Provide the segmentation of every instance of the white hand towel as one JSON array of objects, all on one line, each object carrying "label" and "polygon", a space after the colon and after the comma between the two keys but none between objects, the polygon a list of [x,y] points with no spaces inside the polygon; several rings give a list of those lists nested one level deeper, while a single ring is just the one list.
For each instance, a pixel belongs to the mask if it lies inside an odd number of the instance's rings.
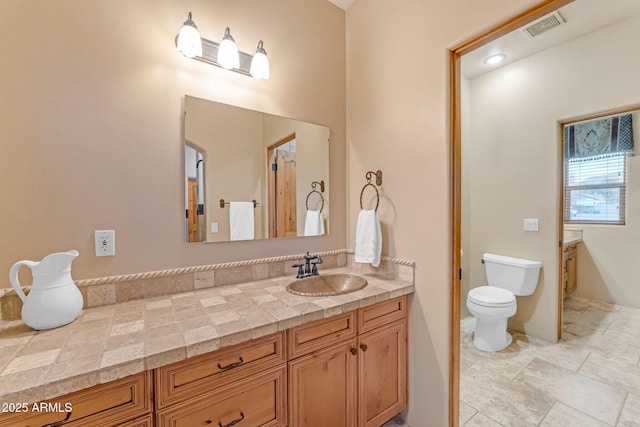
[{"label": "white hand towel", "polygon": [[325,234],[324,223],[322,215],[320,211],[307,210],[306,215],[304,232],[304,236],[317,236]]},{"label": "white hand towel", "polygon": [[254,222],[254,207],[253,202],[230,202],[229,210],[230,220],[230,241],[245,240],[253,240],[255,227]]},{"label": "white hand towel", "polygon": [[358,216],[356,227],[356,237],[355,262],[364,263],[370,263],[374,267],[378,267],[380,263],[382,240],[380,221],[376,210],[361,210]]}]

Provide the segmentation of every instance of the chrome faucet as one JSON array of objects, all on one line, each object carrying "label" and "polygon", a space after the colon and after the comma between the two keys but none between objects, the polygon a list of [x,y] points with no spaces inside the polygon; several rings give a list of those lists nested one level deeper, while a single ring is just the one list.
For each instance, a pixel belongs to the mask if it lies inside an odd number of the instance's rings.
[{"label": "chrome faucet", "polygon": [[[322,264],[323,262],[322,258],[319,255],[311,256],[308,251],[304,257],[305,263],[303,264],[296,264],[291,267],[298,268],[298,272],[296,278],[303,278],[311,276],[315,276],[319,275],[317,268],[317,264]],[[312,260],[316,260],[316,262],[311,262]]]}]

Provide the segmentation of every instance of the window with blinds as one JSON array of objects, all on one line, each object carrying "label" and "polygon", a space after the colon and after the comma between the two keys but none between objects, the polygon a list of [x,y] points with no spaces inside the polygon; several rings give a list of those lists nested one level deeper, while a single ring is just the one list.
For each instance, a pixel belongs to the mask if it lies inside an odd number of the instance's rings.
[{"label": "window with blinds", "polygon": [[624,225],[625,221],[626,187],[627,183],[627,157],[633,155],[633,121],[632,112],[567,124],[563,128],[564,142],[564,201],[564,223],[591,223]]},{"label": "window with blinds", "polygon": [[596,159],[587,159],[575,161],[565,160],[565,223],[593,223],[624,224],[625,218],[626,172],[626,157],[623,153],[608,157]]}]

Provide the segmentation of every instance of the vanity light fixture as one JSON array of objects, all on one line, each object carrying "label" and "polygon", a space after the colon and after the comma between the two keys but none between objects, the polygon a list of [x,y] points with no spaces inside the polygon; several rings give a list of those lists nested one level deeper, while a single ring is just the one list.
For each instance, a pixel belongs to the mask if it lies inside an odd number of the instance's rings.
[{"label": "vanity light fixture", "polygon": [[222,40],[219,46],[218,52],[217,61],[223,68],[228,69],[239,68],[239,54],[238,49],[235,43],[235,39],[231,36],[229,27],[226,27],[224,35]]},{"label": "vanity light fixture", "polygon": [[269,75],[270,71],[269,62],[266,52],[263,47],[263,42],[264,41],[260,40],[257,47],[256,52],[253,57],[251,63],[250,72],[253,77],[257,79],[269,79]]},{"label": "vanity light fixture", "polygon": [[231,35],[229,27],[226,27],[222,41],[218,43],[200,37],[196,26],[192,19],[192,15],[189,11],[187,22],[185,21],[176,39],[176,46],[183,55],[206,63],[259,79],[269,79],[269,61],[263,46],[263,40],[259,41],[255,55],[251,55],[238,50],[234,39]]},{"label": "vanity light fixture", "polygon": [[495,65],[505,60],[507,56],[505,54],[499,53],[500,54],[495,54],[488,57],[483,62],[487,65]]},{"label": "vanity light fixture", "polygon": [[187,20],[183,24],[179,32],[177,39],[177,49],[185,56],[191,58],[198,56],[202,56],[202,44],[200,35],[195,24],[192,20],[192,15],[189,11]]}]

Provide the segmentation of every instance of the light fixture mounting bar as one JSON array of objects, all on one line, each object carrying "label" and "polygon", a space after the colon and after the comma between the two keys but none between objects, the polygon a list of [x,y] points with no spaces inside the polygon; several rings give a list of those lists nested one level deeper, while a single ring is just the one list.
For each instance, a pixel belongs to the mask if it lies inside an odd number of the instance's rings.
[{"label": "light fixture mounting bar", "polygon": [[[221,68],[224,68],[216,61],[218,54],[219,43],[203,38],[201,38],[202,44],[202,56],[197,56],[192,58]],[[233,68],[232,71],[251,77],[250,71],[251,63],[253,56],[249,54],[239,51],[239,68]]]}]

